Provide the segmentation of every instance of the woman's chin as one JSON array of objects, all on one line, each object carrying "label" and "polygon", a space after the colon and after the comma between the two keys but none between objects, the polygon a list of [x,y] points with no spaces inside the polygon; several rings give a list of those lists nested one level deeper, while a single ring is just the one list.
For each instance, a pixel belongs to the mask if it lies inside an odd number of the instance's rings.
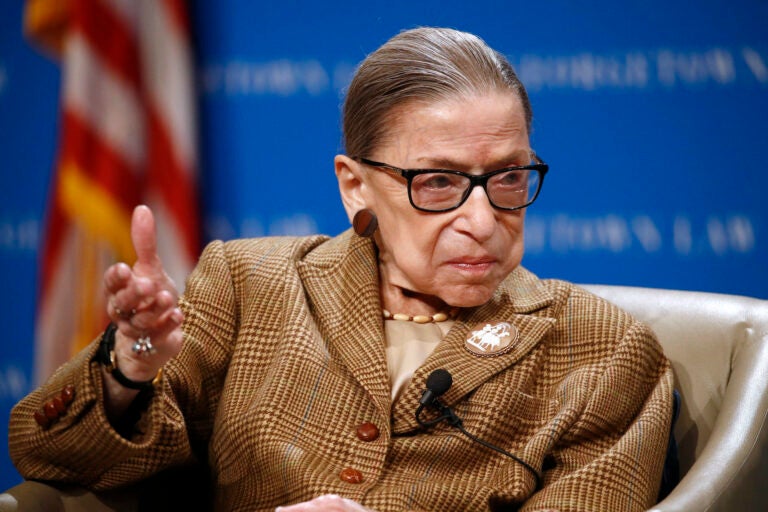
[{"label": "woman's chin", "polygon": [[447,304],[453,307],[466,308],[480,306],[488,302],[494,294],[495,287],[480,286],[476,285],[470,286],[465,285],[463,286],[451,287],[440,294],[440,298]]}]

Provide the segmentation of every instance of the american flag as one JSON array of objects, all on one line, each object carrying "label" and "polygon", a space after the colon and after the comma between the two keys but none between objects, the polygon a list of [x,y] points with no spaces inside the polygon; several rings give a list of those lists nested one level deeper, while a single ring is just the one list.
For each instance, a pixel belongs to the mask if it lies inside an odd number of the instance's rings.
[{"label": "american flag", "polygon": [[60,138],[58,154],[50,192],[40,272],[40,290],[36,330],[35,373],[38,381],[47,378],[55,368],[95,338],[107,323],[102,277],[106,268],[117,260],[132,263],[135,258],[130,239],[130,216],[136,204],[148,204],[154,211],[158,228],[158,248],[165,267],[180,289],[200,250],[196,190],[196,125],[189,20],[184,0],[29,0],[26,6],[25,25],[29,36],[60,56],[62,69]]}]

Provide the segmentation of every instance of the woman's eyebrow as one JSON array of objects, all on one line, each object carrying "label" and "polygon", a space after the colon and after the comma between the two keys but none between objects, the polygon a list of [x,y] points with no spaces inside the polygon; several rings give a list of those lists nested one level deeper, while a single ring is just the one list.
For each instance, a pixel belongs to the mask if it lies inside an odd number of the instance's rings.
[{"label": "woman's eyebrow", "polygon": [[[464,163],[445,157],[421,157],[417,159],[419,169],[436,169],[459,170],[466,169],[468,166]],[[533,153],[531,150],[521,150],[516,151],[504,158],[498,159],[493,163],[489,164],[485,170],[489,171],[509,166],[510,162],[524,162],[524,165],[529,163]]]}]

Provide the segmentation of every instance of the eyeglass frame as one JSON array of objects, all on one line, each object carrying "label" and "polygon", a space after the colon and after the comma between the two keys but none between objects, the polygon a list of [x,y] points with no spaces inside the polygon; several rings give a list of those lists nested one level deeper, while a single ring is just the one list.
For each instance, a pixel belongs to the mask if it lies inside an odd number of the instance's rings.
[{"label": "eyeglass frame", "polygon": [[[355,161],[380,170],[393,172],[407,180],[407,188],[410,205],[417,210],[432,213],[439,213],[451,211],[459,208],[464,204],[476,186],[481,185],[492,207],[504,211],[513,211],[525,208],[534,203],[542,189],[545,177],[550,167],[537,155],[533,153],[531,158],[538,163],[521,166],[516,166],[503,168],[483,174],[477,175],[449,169],[405,169],[359,156],[351,157]],[[412,182],[415,176],[430,173],[437,173],[458,175],[469,179],[469,185],[457,204],[449,208],[436,210],[419,207],[414,203],[412,195]],[[487,190],[487,182],[492,176],[511,171],[521,171],[524,170],[535,170],[541,175],[536,192],[532,199],[523,205],[511,208],[502,207],[495,204]]]}]

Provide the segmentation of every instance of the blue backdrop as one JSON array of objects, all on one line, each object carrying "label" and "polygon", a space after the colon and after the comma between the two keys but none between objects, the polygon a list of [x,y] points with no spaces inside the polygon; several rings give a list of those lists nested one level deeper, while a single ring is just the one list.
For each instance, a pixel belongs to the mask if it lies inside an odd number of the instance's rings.
[{"label": "blue backdrop", "polygon": [[[761,154],[768,144],[768,5],[764,0],[698,1],[694,5],[657,0],[643,2],[569,1],[530,2],[446,1],[335,2],[333,6],[294,1],[271,6],[245,0],[192,3],[197,48],[201,122],[200,149],[206,239],[275,234],[338,233],[348,226],[338,195],[331,159],[340,149],[339,107],[354,65],[400,29],[423,25],[449,26],[474,32],[510,58],[529,90],[534,109],[533,147],[552,166],[541,197],[528,214],[524,265],[540,275],[582,282],[613,283],[734,293],[768,298],[768,181]],[[30,389],[37,254],[42,214],[56,146],[58,67],[27,46],[21,35],[21,12],[17,2],[3,2],[0,8],[0,266],[4,291],[0,313],[0,435],[5,438],[8,409]],[[4,442],[0,447],[0,489],[18,482]]]}]

